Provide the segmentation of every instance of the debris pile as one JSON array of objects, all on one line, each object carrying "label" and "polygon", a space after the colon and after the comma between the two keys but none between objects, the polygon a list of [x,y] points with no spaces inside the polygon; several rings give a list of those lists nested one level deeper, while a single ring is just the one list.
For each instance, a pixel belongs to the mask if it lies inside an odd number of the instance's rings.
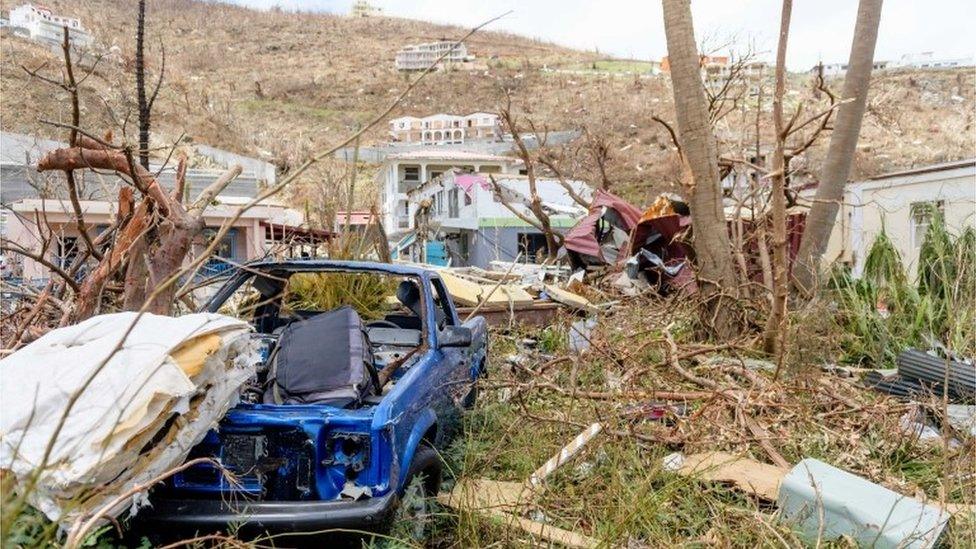
[{"label": "debris pile", "polygon": [[[545,326],[555,315],[559,307],[580,313],[593,313],[606,307],[607,303],[595,303],[581,294],[585,292],[593,293],[597,290],[580,284],[563,269],[542,265],[496,262],[489,271],[475,267],[441,268],[438,272],[448,291],[459,308],[462,319],[473,313],[483,315],[491,325],[511,325],[516,318],[523,323]],[[581,292],[571,291],[577,287]]]},{"label": "debris pile", "polygon": [[53,330],[0,362],[3,368],[0,467],[15,476],[15,491],[25,490],[29,503],[66,528],[83,519],[116,517],[128,508],[135,510],[143,495],[134,490],[184,462],[189,452],[237,401],[239,388],[253,373],[258,357],[250,338],[247,323],[218,314],[192,314],[177,318],[149,314],[117,313],[93,317],[77,325]]},{"label": "debris pile", "polygon": [[[749,337],[715,343],[699,343],[687,330],[687,320],[696,308],[684,297],[677,295],[658,302],[651,317],[642,298],[623,302],[592,323],[578,322],[567,331],[564,350],[544,354],[526,346],[526,339],[516,334],[504,337],[516,345],[516,353],[489,383],[498,398],[513,410],[519,429],[535,439],[601,422],[605,437],[585,460],[599,462],[598,452],[606,452],[624,460],[636,446],[640,455],[658,455],[659,470],[646,470],[644,480],[665,491],[657,497],[667,499],[668,475],[686,476],[697,482],[730,484],[763,504],[755,511],[790,544],[822,540],[877,538],[878,546],[932,547],[946,539],[953,519],[968,523],[976,490],[971,472],[974,466],[973,433],[964,425],[965,413],[941,434],[949,441],[933,443],[918,432],[904,429],[903,417],[912,406],[863,387],[857,377],[784,375],[772,364],[754,357]],[[550,489],[542,500],[547,509],[558,508],[563,514],[551,524],[594,537],[596,531],[579,524],[611,524],[621,500],[620,479],[580,473],[559,479],[564,495]],[[895,456],[910,455],[915,463],[937,463],[939,474],[931,478],[899,469]],[[474,466],[468,474],[491,477],[498,463],[484,463],[484,470]],[[585,496],[586,503],[569,499],[618,489],[611,497]],[[611,537],[600,542],[626,545],[631,538]],[[505,446],[512,435],[503,433],[490,444]],[[586,333],[585,354],[581,355],[579,331]],[[602,510],[593,502],[616,501]],[[765,515],[772,503],[780,513]]]}]

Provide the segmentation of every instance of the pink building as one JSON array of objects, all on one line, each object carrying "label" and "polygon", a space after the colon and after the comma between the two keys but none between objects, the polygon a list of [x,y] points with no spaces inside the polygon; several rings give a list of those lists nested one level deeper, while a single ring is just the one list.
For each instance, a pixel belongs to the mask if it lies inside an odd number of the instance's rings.
[{"label": "pink building", "polygon": [[[8,245],[44,254],[46,260],[60,266],[69,264],[84,245],[77,228],[73,209],[65,193],[65,186],[61,174],[42,174],[33,169],[38,159],[48,151],[64,146],[59,142],[3,132],[0,137],[0,197],[3,207],[0,211],[0,233]],[[270,200],[243,212],[223,238],[213,257],[202,267],[202,275],[214,274],[236,264],[269,256],[290,257],[314,256],[325,252],[320,247],[332,234],[329,228],[315,228],[308,225],[302,212]],[[207,147],[197,146],[197,154],[208,157],[211,163],[242,165],[243,171],[207,209],[205,217],[206,229],[195,244],[193,254],[202,251],[223,224],[233,218],[239,207],[248,202],[265,186],[274,184],[274,166],[262,161]],[[111,226],[118,210],[117,197],[119,185],[127,184],[115,175],[79,170],[76,174],[80,189],[83,218],[92,236]],[[8,251],[4,256],[4,276],[21,277],[32,284],[50,278],[49,270],[42,263]],[[192,168],[187,171],[188,194],[192,197],[221,174],[224,169]],[[175,169],[171,166],[160,171],[159,180],[164,187],[172,187]],[[47,248],[43,250],[38,221],[49,238]]]}]

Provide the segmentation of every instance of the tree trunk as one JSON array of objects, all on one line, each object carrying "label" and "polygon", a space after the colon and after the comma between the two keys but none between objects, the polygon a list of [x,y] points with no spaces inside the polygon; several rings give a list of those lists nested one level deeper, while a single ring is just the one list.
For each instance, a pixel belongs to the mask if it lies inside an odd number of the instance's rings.
[{"label": "tree trunk", "polygon": [[542,202],[537,190],[534,161],[520,134],[519,129],[511,112],[510,105],[501,111],[500,115],[513,137],[517,153],[525,167],[530,196],[529,208],[538,222],[539,227],[545,236],[547,248],[547,256],[548,260],[554,260],[562,243],[562,238],[554,234],[549,217],[542,207]]},{"label": "tree trunk", "polygon": [[139,140],[139,162],[144,168],[149,169],[149,151],[150,111],[146,93],[144,55],[145,0],[139,0],[136,33],[136,41],[135,64],[138,110]]},{"label": "tree trunk", "polygon": [[860,0],[854,36],[843,91],[844,103],[839,108],[827,155],[822,170],[815,200],[806,221],[804,234],[794,267],[794,282],[798,290],[809,295],[817,285],[822,257],[826,250],[843,196],[845,185],[850,174],[866,103],[882,7],[882,0]]},{"label": "tree trunk", "polygon": [[776,139],[774,154],[772,160],[772,181],[771,196],[773,239],[773,295],[771,311],[767,321],[764,336],[764,350],[775,357],[777,374],[781,369],[783,360],[783,340],[785,335],[787,298],[788,294],[787,265],[786,202],[785,198],[786,184],[785,141],[787,136],[783,116],[783,98],[785,94],[786,74],[785,65],[792,5],[791,0],[783,0],[779,40],[777,50],[774,99],[773,100],[773,117]]},{"label": "tree trunk", "polygon": [[669,56],[678,133],[682,152],[691,174],[690,191],[690,205],[693,227],[693,241],[703,296],[707,298],[710,317],[714,319],[714,329],[719,337],[728,337],[736,330],[735,321],[728,307],[723,306],[721,293],[736,294],[735,274],[730,242],[723,209],[716,143],[709,120],[706,98],[700,72],[700,58],[695,39],[689,0],[663,0],[664,22]]},{"label": "tree trunk", "polygon": [[[165,220],[161,229],[162,237],[150,263],[148,285],[146,290],[160,288],[167,280],[178,273],[182,269],[184,260],[191,250],[193,237],[202,232],[205,226],[202,217],[181,216],[177,221]],[[177,284],[170,284],[153,298],[149,304],[147,311],[155,314],[168,315],[175,300],[175,295],[178,288]]]}]

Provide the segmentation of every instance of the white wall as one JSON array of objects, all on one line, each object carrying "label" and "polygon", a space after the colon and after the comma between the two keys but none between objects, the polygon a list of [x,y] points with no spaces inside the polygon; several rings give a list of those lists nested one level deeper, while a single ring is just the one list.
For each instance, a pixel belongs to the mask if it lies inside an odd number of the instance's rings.
[{"label": "white wall", "polygon": [[[923,173],[908,174],[850,183],[845,190],[844,198],[824,256],[824,262],[841,261],[852,265],[854,275],[859,276],[863,270],[864,260],[876,237],[884,230],[900,254],[910,276],[914,276],[917,269],[918,251],[923,235],[916,235],[912,215],[912,205],[928,202],[942,201],[945,220],[950,233],[958,234],[968,227],[976,227],[976,165],[972,164]],[[812,205],[816,188],[800,192],[800,204]]]},{"label": "white wall", "polygon": [[883,228],[898,250],[912,277],[917,270],[918,252],[924,234],[916,235],[912,218],[912,205],[942,200],[946,223],[950,232],[957,235],[967,227],[976,227],[976,167],[971,166],[947,171],[856,183],[850,187],[855,212],[852,217],[852,241],[859,240],[858,247],[861,251],[855,258],[855,273],[859,274],[863,268],[863,260],[873,241]]}]

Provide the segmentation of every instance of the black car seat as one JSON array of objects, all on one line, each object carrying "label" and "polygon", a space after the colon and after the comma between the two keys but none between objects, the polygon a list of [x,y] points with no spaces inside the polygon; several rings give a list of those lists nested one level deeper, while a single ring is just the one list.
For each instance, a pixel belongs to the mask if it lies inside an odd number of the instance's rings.
[{"label": "black car seat", "polygon": [[421,308],[422,304],[420,289],[414,281],[410,280],[402,280],[398,286],[396,296],[399,302],[419,318],[422,318]]},{"label": "black car seat", "polygon": [[365,333],[359,315],[348,305],[316,315],[308,319],[290,323],[282,331],[272,356],[268,388],[263,398],[266,404],[329,404],[340,408],[360,403],[364,397],[377,392],[379,386],[371,346]]},{"label": "black car seat", "polygon": [[[423,304],[419,287],[413,280],[402,280],[398,286],[396,296],[400,303],[414,314],[418,319],[423,318],[422,311]],[[435,307],[435,318],[437,326],[441,326],[445,317],[444,312],[439,308]]]}]

